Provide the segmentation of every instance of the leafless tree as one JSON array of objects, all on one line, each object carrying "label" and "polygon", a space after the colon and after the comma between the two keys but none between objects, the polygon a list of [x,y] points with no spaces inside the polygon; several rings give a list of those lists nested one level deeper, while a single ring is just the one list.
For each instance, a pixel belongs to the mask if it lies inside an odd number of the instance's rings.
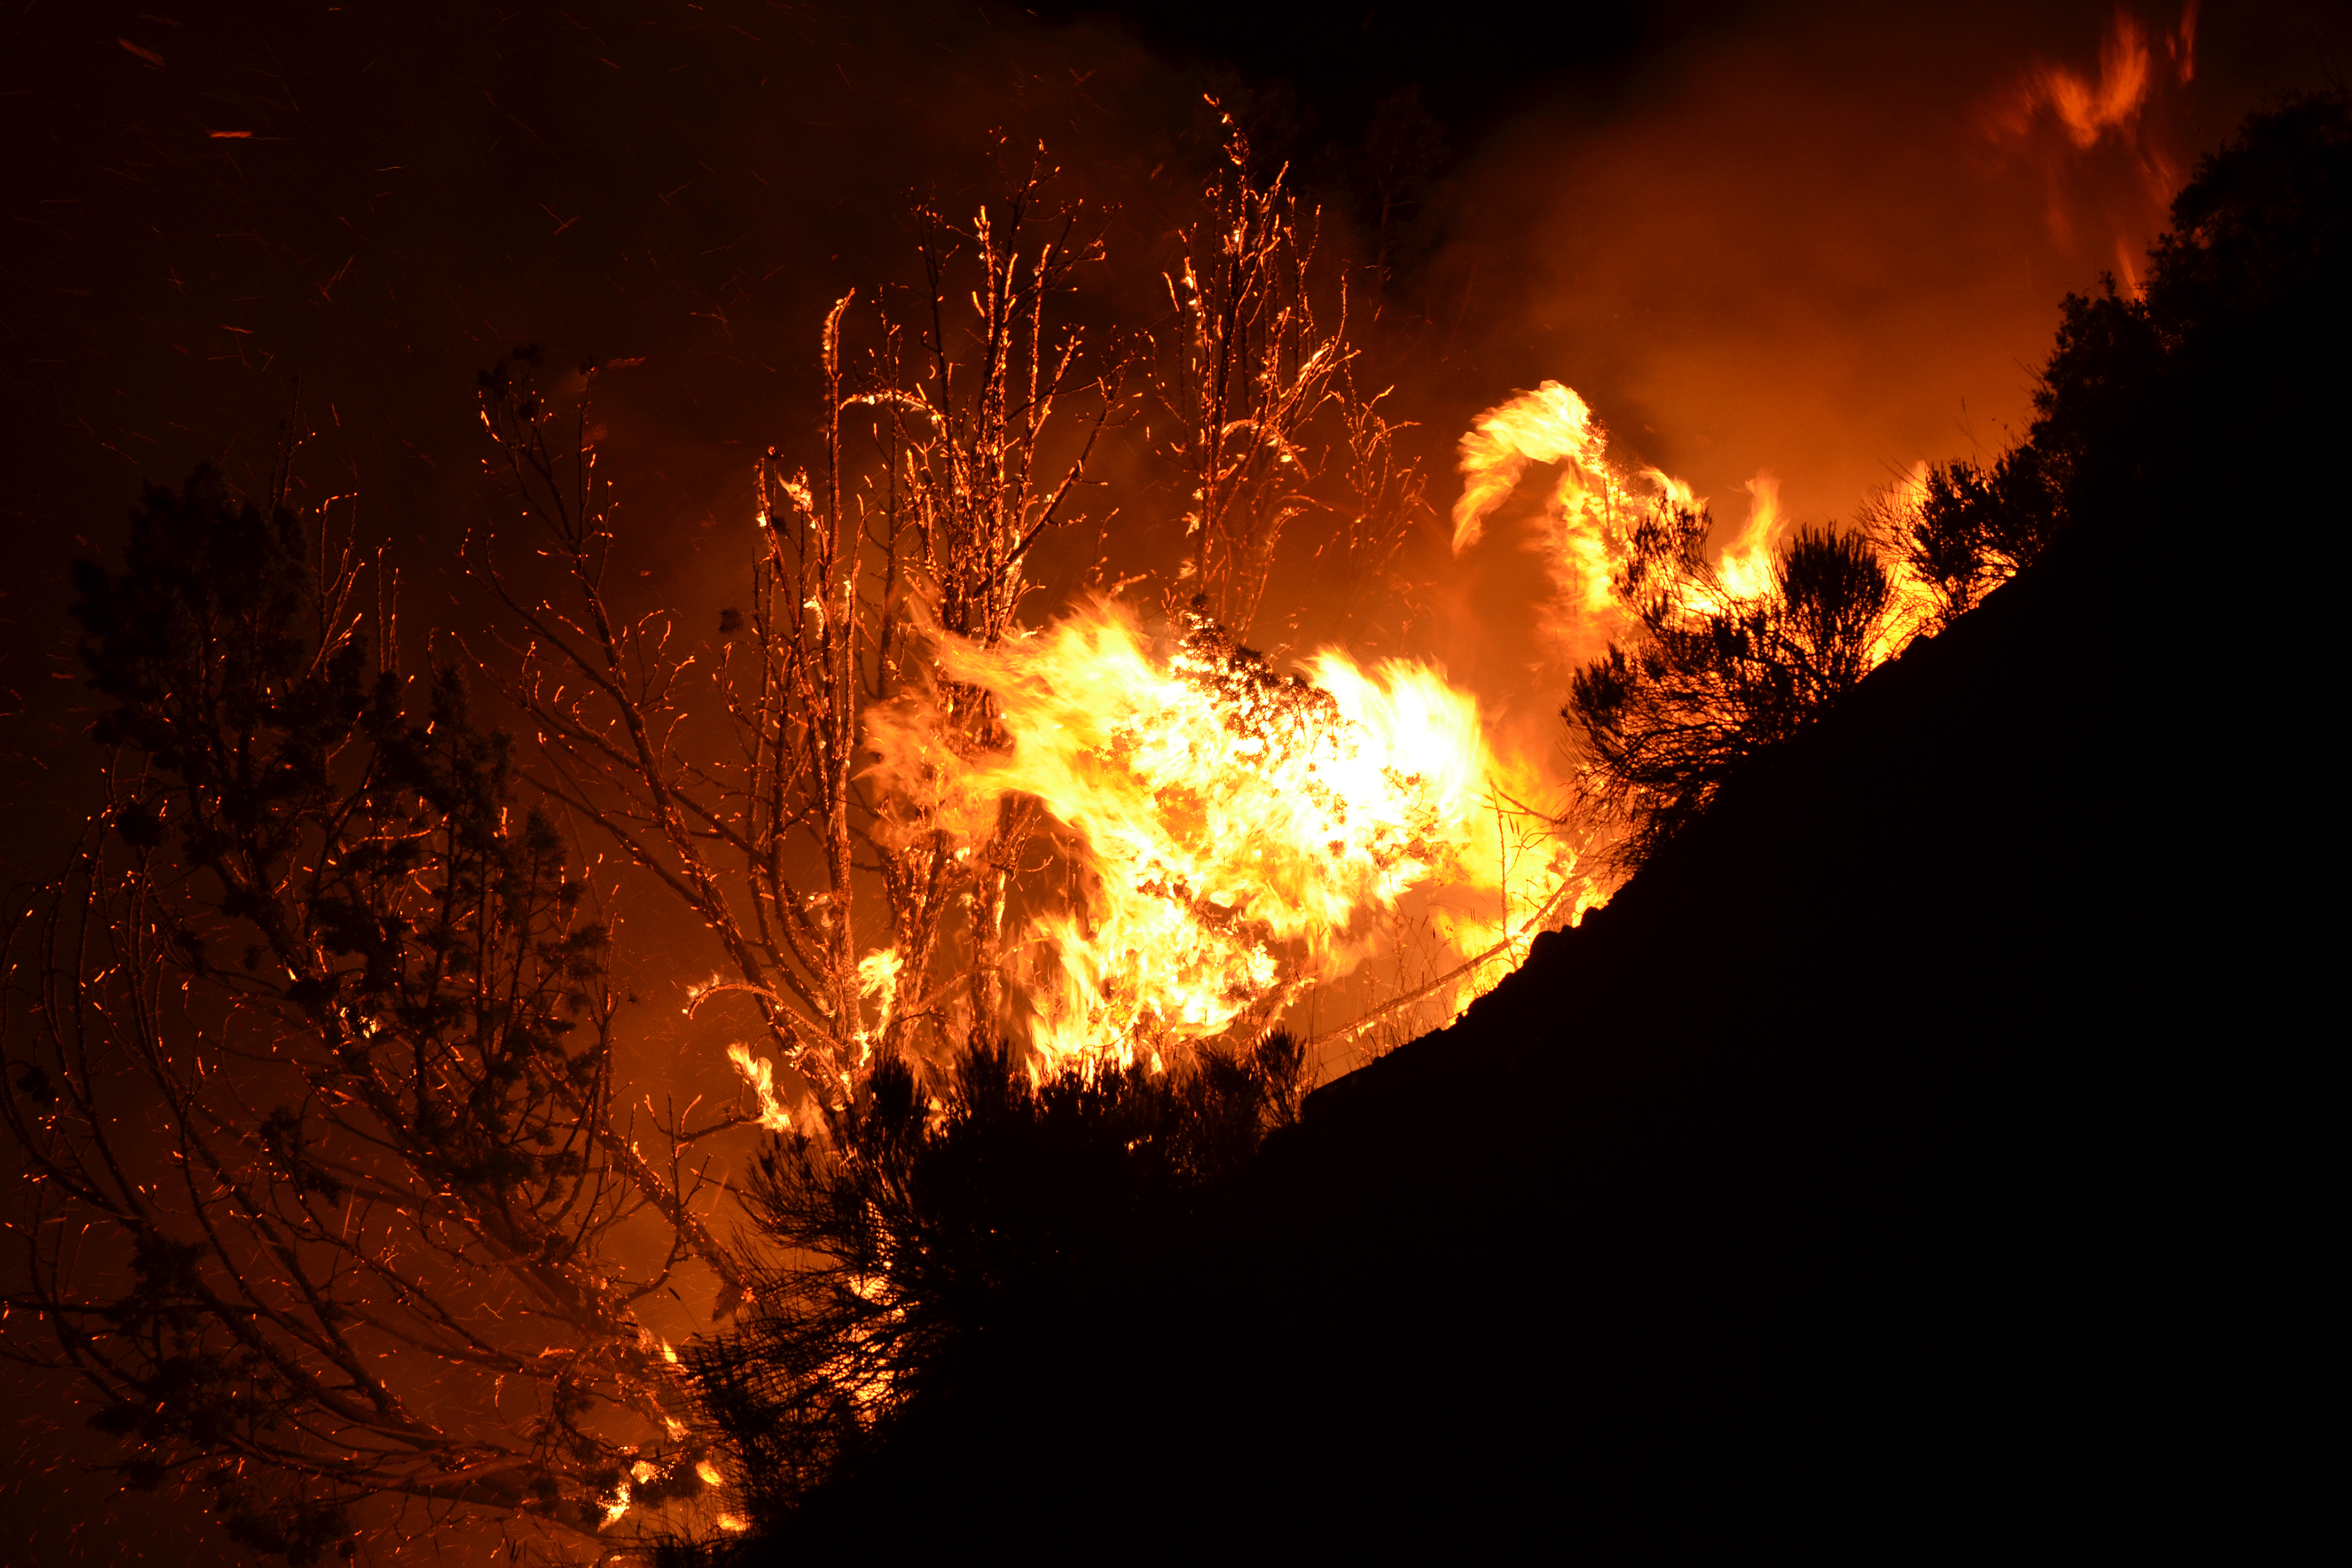
[{"label": "leafless tree", "polygon": [[1167,279],[1174,315],[1173,354],[1160,390],[1176,428],[1170,453],[1186,481],[1187,555],[1171,595],[1244,641],[1260,610],[1278,545],[1290,523],[1317,507],[1315,483],[1323,477],[1324,447],[1310,432],[1326,414],[1342,408],[1356,415],[1348,434],[1386,456],[1388,427],[1348,396],[1345,279],[1337,292],[1337,324],[1328,331],[1317,321],[1315,295],[1319,213],[1300,214],[1283,168],[1260,184],[1244,132],[1221,110],[1225,140],[1223,164],[1208,195],[1209,213],[1182,236],[1186,255]]},{"label": "leafless tree", "polygon": [[[820,466],[814,480],[772,451],[759,465],[761,551],[753,562],[748,607],[721,616],[724,656],[714,679],[736,740],[723,763],[681,745],[690,656],[673,651],[667,616],[625,622],[613,611],[604,579],[614,542],[583,403],[560,411],[512,364],[485,385],[484,412],[516,490],[551,543],[564,580],[551,595],[532,596],[484,553],[481,570],[522,629],[509,695],[540,727],[547,769],[538,782],[671,890],[717,934],[730,970],[702,994],[738,993],[756,1005],[772,1047],[831,1103],[885,1043],[932,1057],[1002,1026],[1007,892],[1035,815],[1025,800],[962,800],[950,785],[959,760],[1007,743],[989,694],[938,676],[927,649],[940,636],[987,647],[1015,626],[1033,550],[1046,531],[1069,521],[1087,458],[1118,399],[1111,370],[1084,368],[1082,334],[1053,324],[1055,300],[1099,253],[1076,211],[1053,204],[1043,168],[960,230],[929,209],[918,214],[925,291],[910,322],[884,308],[871,318],[877,342],[862,378],[845,363],[845,296],[824,324]],[[871,744],[881,728],[904,738],[880,768]]]}]

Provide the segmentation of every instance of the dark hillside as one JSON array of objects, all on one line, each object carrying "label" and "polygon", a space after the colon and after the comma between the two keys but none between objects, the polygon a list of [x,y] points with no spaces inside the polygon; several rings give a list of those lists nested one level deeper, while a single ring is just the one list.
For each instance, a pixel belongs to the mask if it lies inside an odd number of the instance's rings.
[{"label": "dark hillside", "polygon": [[[1044,1326],[997,1390],[808,1523],[1041,1533],[1076,1550],[1264,1540],[1264,1529],[1365,1537],[1543,1533],[1609,1551],[1778,1540],[1977,1556],[2032,1542],[2096,1550],[2210,1531],[2241,1543],[2273,1529],[2315,1453],[2285,1435],[2325,1426],[2316,1338],[2336,1202],[2315,1139],[2332,1033],[2296,1015],[2319,946],[2300,887],[2328,880],[2333,845],[2307,839],[2314,691],[2268,601],[2212,595],[2189,563],[2227,512],[2192,489],[2161,510],[2088,521],[1979,610],[1864,683],[1856,700],[1755,771],[1579,931],[1541,940],[1528,963],[1459,1022],[1310,1097],[1301,1125],[1276,1138],[1223,1234],[1171,1258],[1150,1300]],[[2314,504],[2286,483],[2233,503]]]},{"label": "dark hillside", "polygon": [[[2051,402],[2071,527],[2017,579],[1726,786],[1716,806],[1576,931],[1552,937],[1462,1021],[1314,1094],[1207,1234],[1173,1247],[1140,1300],[1081,1306],[1005,1355],[994,1398],[971,1398],[803,1523],[1026,1540],[1097,1555],[1256,1554],[1280,1537],[1482,1555],[1480,1538],[1535,1541],[1545,1556],[1679,1557],[1694,1543],[1889,1558],[2211,1553],[2262,1560],[2311,1493],[2331,1420],[2336,1289],[2324,1279],[2342,1231],[2331,1016],[2336,796],[2320,746],[2343,702],[2334,688],[2341,496],[2327,462],[2346,426],[2342,101],[2322,113],[2327,200],[2264,200],[2267,288],[2216,287],[2168,320],[2112,300],[2070,316],[2070,331],[2154,334],[2133,378],[2070,374],[2063,338]],[[2191,192],[2235,178],[2225,156]]]}]

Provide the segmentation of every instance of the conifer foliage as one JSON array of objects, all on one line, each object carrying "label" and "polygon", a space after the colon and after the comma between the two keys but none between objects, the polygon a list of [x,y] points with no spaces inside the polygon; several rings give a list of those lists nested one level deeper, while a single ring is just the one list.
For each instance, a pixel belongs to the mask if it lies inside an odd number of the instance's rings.
[{"label": "conifer foliage", "polygon": [[1780,743],[1869,672],[1896,633],[1895,584],[1871,543],[1859,534],[1802,529],[1778,560],[1767,592],[1748,597],[1733,592],[1703,551],[1711,522],[1705,510],[1663,504],[1634,528],[1615,585],[1620,601],[1633,607],[1637,635],[1577,672],[1562,713],[1581,742],[1580,795],[1584,808],[1624,823],[1623,857],[1638,865],[1706,809],[1727,777],[1748,758]]}]

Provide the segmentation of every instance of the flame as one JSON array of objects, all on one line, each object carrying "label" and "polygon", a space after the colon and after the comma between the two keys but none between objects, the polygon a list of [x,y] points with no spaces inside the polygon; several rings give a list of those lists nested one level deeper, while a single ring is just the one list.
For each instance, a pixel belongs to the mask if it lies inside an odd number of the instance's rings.
[{"label": "flame", "polygon": [[754,1091],[761,1108],[759,1121],[764,1131],[781,1132],[790,1130],[789,1115],[776,1098],[773,1088],[772,1064],[754,1057],[748,1047],[740,1043],[730,1047],[728,1055],[738,1071]]},{"label": "flame", "polygon": [[[1013,743],[1009,753],[980,760],[960,780],[975,802],[1008,790],[1032,794],[1085,846],[1088,884],[1071,908],[1041,914],[1030,925],[1032,1039],[1045,1066],[1160,1058],[1165,1048],[1216,1035],[1247,1017],[1264,1021],[1309,982],[1346,973],[1365,952],[1364,917],[1424,883],[1501,889],[1505,851],[1485,836],[1501,795],[1538,792],[1529,769],[1491,752],[1475,700],[1426,665],[1391,659],[1368,671],[1337,649],[1316,654],[1302,676],[1277,676],[1206,622],[1196,622],[1174,649],[1157,652],[1125,606],[1100,601],[1037,634],[985,649],[950,642],[940,654],[948,676],[994,691]],[[1569,875],[1573,860],[1563,848],[1519,869],[1523,883]]]},{"label": "flame", "polygon": [[1749,515],[1742,529],[1725,548],[1718,565],[1726,589],[1738,599],[1755,599],[1769,590],[1772,583],[1775,548],[1784,523],[1780,506],[1778,479],[1761,470],[1743,486],[1751,498]]},{"label": "flame", "polygon": [[[1556,592],[1544,612],[1545,630],[1566,663],[1590,658],[1630,621],[1630,609],[1616,599],[1614,582],[1625,556],[1621,531],[1654,505],[1705,506],[1687,483],[1652,467],[1630,477],[1608,461],[1606,434],[1583,398],[1558,382],[1548,382],[1483,414],[1459,444],[1465,491],[1454,510],[1456,552],[1480,539],[1485,522],[1535,463],[1559,463],[1562,470],[1547,507],[1538,544],[1548,551]],[[1753,602],[1774,590],[1778,544],[1786,528],[1777,477],[1761,469],[1743,485],[1750,499],[1748,516],[1716,560],[1716,587],[1687,584],[1682,608],[1697,615]],[[1895,597],[1872,651],[1873,667],[1890,658],[1935,619],[1937,595],[1905,559],[1888,563]],[[1915,514],[1926,500],[1928,465],[1922,459],[1884,494],[1884,504],[1896,514]]]},{"label": "flame", "polygon": [[[1652,467],[1629,475],[1609,460],[1607,434],[1581,395],[1557,381],[1548,382],[1482,414],[1457,448],[1465,491],[1454,509],[1455,553],[1460,554],[1482,537],[1485,523],[1534,464],[1559,464],[1559,473],[1544,514],[1546,535],[1541,545],[1556,587],[1541,629],[1567,663],[1579,663],[1599,652],[1621,611],[1612,584],[1620,557],[1612,535],[1660,503],[1696,508],[1705,503],[1685,482]],[[1763,521],[1777,519],[1777,483],[1761,475]]]},{"label": "flame", "polygon": [[[2030,145],[2046,109],[2077,159],[2112,142],[2137,166],[2140,189],[2128,212],[2110,213],[2117,274],[2130,293],[2141,291],[2135,259],[2150,225],[2159,223],[2179,182],[2177,163],[2152,125],[2151,109],[2168,84],[2184,88],[2194,79],[2197,5],[2189,0],[2176,26],[2155,38],[2134,15],[2119,8],[2100,47],[2095,74],[2036,58],[1979,111],[1982,128],[1996,145]],[[2051,233],[2067,244],[2080,219],[2064,181],[2056,176],[2061,160],[2043,152],[2053,174],[2047,217]],[[2158,61],[2155,43],[2161,43],[2165,62]]]},{"label": "flame", "polygon": [[861,994],[877,998],[879,1010],[878,1029],[887,1029],[896,1002],[903,961],[895,949],[884,949],[867,954],[858,962],[857,972]]},{"label": "flame", "polygon": [[[2119,10],[2113,28],[2102,43],[2096,79],[2062,67],[2038,61],[2027,71],[2015,90],[2011,111],[2020,121],[2029,121],[2035,111],[2046,104],[2055,114],[2077,147],[2087,151],[2109,134],[2125,135],[2130,132],[2147,100],[2151,82],[2151,59],[2146,33],[2137,19]],[[2193,37],[2193,13],[2186,24]]]}]

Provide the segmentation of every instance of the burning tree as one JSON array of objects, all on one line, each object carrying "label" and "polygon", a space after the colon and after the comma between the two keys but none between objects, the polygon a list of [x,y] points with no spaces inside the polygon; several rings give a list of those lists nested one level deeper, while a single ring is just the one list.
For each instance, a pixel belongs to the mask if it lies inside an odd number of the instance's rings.
[{"label": "burning tree", "polygon": [[[505,691],[544,736],[538,784],[654,877],[715,931],[730,971],[697,994],[740,994],[756,1005],[771,1047],[826,1100],[848,1094],[877,1049],[905,1047],[943,1060],[951,1043],[1002,1026],[1005,911],[1013,873],[1034,828],[1034,807],[1011,796],[984,802],[978,829],[959,833],[941,818],[951,775],[965,760],[1005,744],[990,693],[941,677],[927,650],[940,637],[986,648],[1015,628],[1032,551],[1046,530],[1067,521],[1091,446],[1116,405],[1116,365],[1083,374],[1081,334],[1049,325],[1051,302],[1098,253],[1074,210],[1045,207],[1042,172],[963,231],[919,213],[928,300],[913,325],[879,311],[873,379],[855,385],[842,363],[845,297],[824,321],[821,465],[814,479],[772,454],[759,464],[759,540],[746,609],[725,613],[715,689],[734,736],[723,760],[688,750],[690,655],[673,651],[667,616],[624,623],[611,609],[603,577],[614,542],[583,401],[560,411],[519,361],[485,378],[483,412],[518,494],[553,545],[563,580],[551,594],[531,595],[483,552],[482,573],[521,628]],[[1051,456],[1058,407],[1073,397],[1086,405],[1070,451]],[[908,737],[898,770],[872,770],[880,731]],[[973,319],[955,315],[959,267],[969,267]]]},{"label": "burning tree", "polygon": [[1248,142],[1230,116],[1219,111],[1226,137],[1224,163],[1208,194],[1209,215],[1182,235],[1186,255],[1167,279],[1174,319],[1170,365],[1159,390],[1175,427],[1167,451],[1185,483],[1188,505],[1183,516],[1188,550],[1171,595],[1243,638],[1260,610],[1277,546],[1288,524],[1318,505],[1313,490],[1326,454],[1311,432],[1328,406],[1341,404],[1349,413],[1354,471],[1375,475],[1385,454],[1387,428],[1351,395],[1344,284],[1338,293],[1337,325],[1327,333],[1318,324],[1313,288],[1318,214],[1301,218],[1295,197],[1284,189],[1286,168],[1261,185],[1253,181]]},{"label": "burning tree", "polygon": [[[584,396],[559,408],[517,361],[485,378],[484,414],[511,485],[551,546],[562,580],[541,593],[520,584],[484,549],[478,564],[518,628],[501,689],[543,737],[543,767],[530,777],[691,910],[716,935],[725,964],[696,999],[732,994],[755,1007],[766,1044],[824,1103],[845,1104],[877,1052],[903,1051],[943,1067],[967,1041],[1002,1039],[1048,982],[1038,970],[1100,945],[1097,846],[1078,843],[1068,810],[1041,840],[1040,789],[1018,764],[1004,711],[1038,542],[1070,523],[1098,437],[1125,413],[1124,378],[1134,361],[1055,321],[1055,307],[1102,254],[1081,209],[1055,201],[1043,166],[961,228],[928,208],[917,214],[922,282],[911,310],[840,300],[824,325],[818,455],[813,477],[772,451],[758,465],[759,540],[747,605],[720,617],[721,659],[705,689],[666,616],[627,622],[612,608],[604,580],[614,541]],[[1178,424],[1165,448],[1190,495],[1189,557],[1165,597],[1184,646],[1239,670],[1254,660],[1227,633],[1256,615],[1283,530],[1312,509],[1332,510],[1345,568],[1360,574],[1384,562],[1420,500],[1418,472],[1393,449],[1394,426],[1355,393],[1344,336],[1317,326],[1314,215],[1251,169],[1246,143],[1228,122],[1222,169],[1171,281],[1171,366],[1156,393]],[[722,763],[690,741],[699,691],[713,689],[734,734]],[[1225,921],[1207,894],[1139,868],[1192,921]],[[1048,912],[1041,958],[1015,952],[1014,908]],[[767,1089],[773,1068],[740,1045],[738,1061]],[[854,326],[870,342],[861,367],[843,344]],[[1133,1042],[1103,1035],[1087,1047],[1127,1053]],[[1073,1028],[1123,1028],[1090,1011]],[[1254,1002],[1272,983],[1244,973]]]},{"label": "burning tree", "polygon": [[[198,1487],[237,1541],[297,1561],[488,1515],[515,1541],[592,1540],[631,1503],[703,1490],[705,1475],[667,1348],[639,1323],[637,1305],[694,1267],[737,1279],[704,1216],[716,1194],[691,1148],[744,1114],[659,1125],[634,1115],[616,1091],[605,931],[552,818],[516,802],[509,742],[478,721],[458,673],[405,674],[394,642],[390,582],[320,518],[238,500],[202,469],[181,491],[152,489],[133,520],[122,571],[79,567],[86,659],[112,708],[100,731],[116,749],[107,796],[70,870],[10,927],[5,1041],[13,1096],[1,1102],[36,1183],[7,1306],[53,1337],[46,1351],[12,1332],[10,1351],[77,1371],[103,1401],[95,1424],[125,1438],[128,1483]],[[617,1245],[623,1226],[660,1237],[643,1249]]]}]

